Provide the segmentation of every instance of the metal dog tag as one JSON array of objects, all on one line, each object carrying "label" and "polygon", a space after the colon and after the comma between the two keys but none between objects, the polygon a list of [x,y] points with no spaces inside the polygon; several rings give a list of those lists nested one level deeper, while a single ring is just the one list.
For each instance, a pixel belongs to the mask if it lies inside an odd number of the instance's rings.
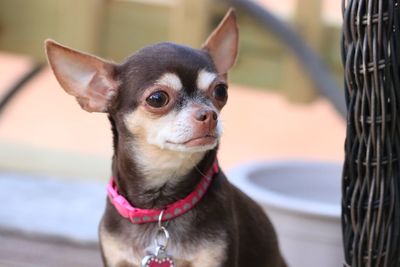
[{"label": "metal dog tag", "polygon": [[155,255],[149,255],[145,256],[142,260],[142,267],[175,267],[174,261],[172,257],[167,255],[164,251],[159,250]]},{"label": "metal dog tag", "polygon": [[155,239],[156,250],[155,254],[150,254],[146,256],[142,259],[142,267],[175,267],[174,261],[172,256],[167,255],[166,251],[169,241],[169,233],[163,225],[162,227],[162,218],[164,211],[162,211],[159,217],[158,222],[158,230]]}]

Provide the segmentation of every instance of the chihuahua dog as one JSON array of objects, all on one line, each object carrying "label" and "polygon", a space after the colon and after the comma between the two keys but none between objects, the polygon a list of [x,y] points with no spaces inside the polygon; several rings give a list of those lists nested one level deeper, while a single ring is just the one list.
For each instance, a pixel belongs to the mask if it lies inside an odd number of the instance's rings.
[{"label": "chihuahua dog", "polygon": [[68,94],[75,96],[81,107],[86,111],[107,113],[112,127],[114,151],[112,162],[112,176],[108,189],[109,196],[99,229],[100,243],[104,266],[115,267],[172,267],[282,267],[286,266],[280,252],[275,231],[261,208],[253,201],[230,183],[219,168],[216,160],[217,150],[222,130],[219,115],[228,98],[227,72],[235,64],[238,48],[238,31],[235,12],[231,9],[205,42],[200,50],[172,43],[161,43],[146,47],[135,53],[120,65],[63,46],[51,40],[46,41],[46,50],[49,63],[59,83]]}]

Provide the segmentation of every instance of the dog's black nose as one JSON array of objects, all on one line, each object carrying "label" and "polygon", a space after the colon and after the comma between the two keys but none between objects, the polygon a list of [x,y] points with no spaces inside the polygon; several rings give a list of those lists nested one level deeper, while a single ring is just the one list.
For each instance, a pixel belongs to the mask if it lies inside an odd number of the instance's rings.
[{"label": "dog's black nose", "polygon": [[199,109],[195,114],[195,118],[197,121],[206,122],[210,120],[216,121],[218,119],[218,115],[214,110],[206,109]]}]

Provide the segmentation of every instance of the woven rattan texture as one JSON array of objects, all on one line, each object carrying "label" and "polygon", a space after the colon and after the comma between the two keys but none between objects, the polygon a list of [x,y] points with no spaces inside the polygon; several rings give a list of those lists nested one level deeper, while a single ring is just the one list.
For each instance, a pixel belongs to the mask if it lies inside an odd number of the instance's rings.
[{"label": "woven rattan texture", "polygon": [[343,18],[342,58],[345,70],[345,92],[348,111],[347,120],[347,133],[345,145],[345,160],[343,172],[342,193],[342,216],[343,238],[346,265],[354,267],[365,266],[380,266],[395,267],[400,266],[399,256],[400,242],[399,236],[400,222],[400,192],[399,188],[400,176],[399,158],[400,154],[400,82],[399,77],[400,47],[399,9],[397,1],[389,0],[344,0],[342,4]]}]

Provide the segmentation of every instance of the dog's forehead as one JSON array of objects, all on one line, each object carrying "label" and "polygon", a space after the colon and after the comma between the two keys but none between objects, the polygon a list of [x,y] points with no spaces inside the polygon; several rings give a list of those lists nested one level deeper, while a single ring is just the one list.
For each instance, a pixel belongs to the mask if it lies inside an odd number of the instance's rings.
[{"label": "dog's forehead", "polygon": [[139,51],[127,59],[127,61],[121,66],[121,70],[123,78],[123,82],[127,82],[131,84],[136,84],[135,88],[145,87],[154,82],[167,73],[171,73],[177,76],[185,88],[192,88],[196,83],[200,71],[204,70],[211,73],[215,73],[215,67],[210,57],[205,51],[171,43],[162,43],[144,48]]}]

